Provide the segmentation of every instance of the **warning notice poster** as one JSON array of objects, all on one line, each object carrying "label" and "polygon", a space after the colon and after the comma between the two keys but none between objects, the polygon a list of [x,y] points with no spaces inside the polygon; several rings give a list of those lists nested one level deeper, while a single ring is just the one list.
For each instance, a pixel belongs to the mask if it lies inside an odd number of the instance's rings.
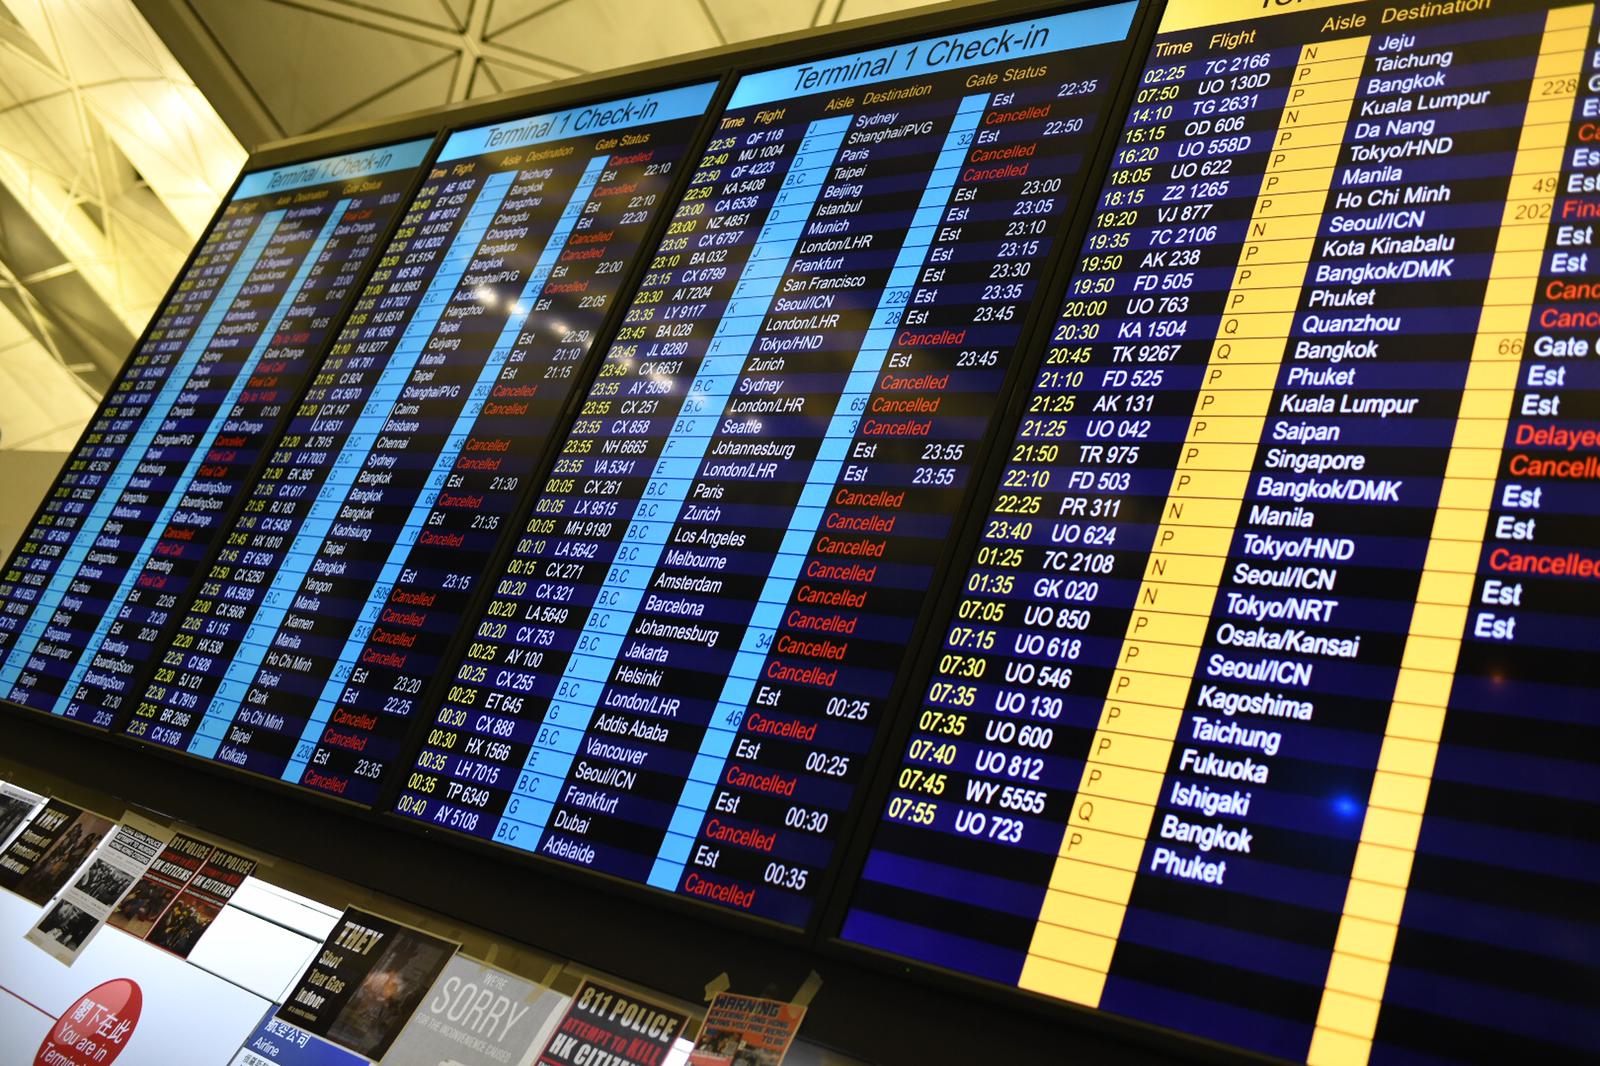
[{"label": "warning notice poster", "polygon": [[712,1002],[694,1048],[689,1057],[689,1066],[779,1066],[794,1040],[805,1014],[805,1008],[776,1000],[721,992]]},{"label": "warning notice poster", "polygon": [[373,1059],[382,1058],[457,949],[457,944],[369,912],[348,908],[278,1012],[278,1017],[303,1030]]},{"label": "warning notice poster", "polygon": [[566,1013],[538,1059],[539,1066],[585,1066],[602,1063],[606,1066],[661,1066],[688,1020],[687,1015],[628,992],[621,991],[587,980],[578,989]]}]

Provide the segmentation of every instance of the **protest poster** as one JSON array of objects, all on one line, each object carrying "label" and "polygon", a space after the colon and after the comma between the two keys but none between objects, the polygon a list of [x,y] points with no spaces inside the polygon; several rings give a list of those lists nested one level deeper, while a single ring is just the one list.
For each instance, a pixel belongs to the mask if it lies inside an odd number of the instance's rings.
[{"label": "protest poster", "polygon": [[776,1000],[721,992],[713,1000],[688,1060],[689,1066],[779,1066],[794,1040],[805,1014],[805,1008]]},{"label": "protest poster", "polygon": [[46,797],[9,783],[0,782],[0,850],[4,849],[44,802]]},{"label": "protest poster", "polygon": [[213,848],[209,856],[187,885],[170,902],[144,938],[147,942],[185,958],[243,882],[256,868],[256,860],[221,848]]},{"label": "protest poster", "polygon": [[450,961],[383,1060],[383,1066],[439,1066],[447,1062],[459,1066],[527,1066],[549,1034],[569,998],[549,988],[459,954]]},{"label": "protest poster", "polygon": [[118,826],[91,855],[74,881],[54,899],[38,922],[25,934],[25,938],[59,961],[70,966],[108,918],[126,893],[143,874],[161,851],[164,840],[159,836],[125,824]]},{"label": "protest poster", "polygon": [[582,1066],[601,1061],[609,1066],[661,1066],[688,1021],[687,1015],[629,992],[628,993],[586,979],[577,991],[538,1060],[539,1066]]},{"label": "protest poster", "polygon": [[392,1044],[459,945],[367,911],[348,907],[278,1012],[278,1017],[298,1028],[373,1059],[380,1059]]},{"label": "protest poster", "polygon": [[113,824],[110,820],[52,797],[31,819],[0,854],[0,888],[5,888],[30,901],[41,905],[56,895],[99,844]]},{"label": "protest poster", "polygon": [[149,869],[125,896],[109,920],[108,924],[143,940],[176,897],[187,886],[212,852],[214,845],[185,834],[177,834],[165,847]]}]

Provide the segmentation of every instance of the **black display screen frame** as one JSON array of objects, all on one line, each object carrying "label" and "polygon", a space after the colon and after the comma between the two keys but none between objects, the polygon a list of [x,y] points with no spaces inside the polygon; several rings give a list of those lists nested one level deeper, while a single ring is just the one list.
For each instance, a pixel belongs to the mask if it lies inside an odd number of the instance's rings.
[{"label": "black display screen frame", "polygon": [[[389,812],[400,782],[394,777],[369,807],[0,700],[0,722],[40,737],[41,768],[76,777],[101,766],[104,780],[133,804],[204,824],[216,802],[266,796],[289,807],[290,821],[303,827],[331,818],[332,829],[454,850],[463,868],[489,871],[480,893],[534,872],[547,883],[530,889],[580,901],[596,886],[623,907],[614,918],[585,919],[567,911],[552,916],[540,937],[524,915],[491,915],[442,893],[457,869],[417,871],[416,859],[437,852],[392,848],[377,866],[358,849],[346,856],[337,844],[281,831],[276,809],[228,811],[223,828],[244,842],[490,928],[627,972],[629,930],[671,935],[660,927],[681,917],[679,942],[701,948],[678,959],[649,958],[650,980],[687,996],[729,956],[784,952],[786,963],[840,969],[840,986],[868,992],[883,973],[898,979],[891,1001],[917,1005],[942,1022],[935,1046],[979,1052],[988,1046],[974,1031],[983,1018],[922,1007],[923,992],[1012,1013],[1038,1036],[1066,1024],[1103,1052],[1114,1048],[1130,1061],[1258,1062],[1261,1056],[1169,1029],[905,959],[841,939],[838,933],[889,787],[880,774],[911,732],[909,704],[918,702],[939,648],[927,645],[931,625],[948,616],[960,590],[948,587],[926,600],[915,624],[922,646],[902,667],[839,850],[818,894],[819,903],[807,928],[798,929],[648,886],[422,825]],[[254,171],[428,135],[435,138],[412,184],[409,201],[451,133],[517,117],[713,80],[719,83],[692,151],[700,151],[740,76],[800,62],[1040,14],[1106,6],[1115,0],[995,0],[977,5],[949,4],[908,18],[892,14],[821,34],[811,30],[717,49],[660,67],[648,64],[328,135],[297,136],[259,148],[249,156],[207,228],[215,224],[243,177]],[[1128,37],[1129,62],[1084,168],[1091,182],[1058,231],[1003,393],[989,421],[990,438],[1018,420],[1095,205],[1091,195],[1115,145],[1163,6],[1160,0],[1138,0]],[[992,495],[1006,463],[1004,449],[992,450],[976,467],[962,514],[940,557],[946,569],[969,558],[979,539],[982,515],[971,510]],[[813,1009],[811,1026],[819,1038],[849,1045],[851,1033],[886,1047],[885,1020],[869,1001]],[[555,432],[564,437],[627,303],[619,299],[609,312]],[[447,680],[438,679],[425,690],[401,753],[412,756]],[[525,520],[535,494],[558,455],[552,448],[530,482],[511,524]],[[649,257],[641,253],[618,292],[631,296]],[[594,952],[587,956],[563,941],[595,930]],[[671,216],[664,209],[641,248],[651,251]],[[502,566],[514,539],[508,534],[489,570]],[[199,249],[195,246],[163,300],[165,305]],[[685,164],[674,180],[673,202],[693,167]],[[455,657],[470,637],[459,633],[445,660]],[[363,287],[357,284],[338,317],[343,320]]]},{"label": "black display screen frame", "polygon": [[[845,938],[843,929],[854,902],[853,890],[869,861],[890,795],[895,791],[894,772],[916,728],[917,713],[944,650],[942,629],[923,630],[924,642],[915,650],[909,677],[914,684],[900,689],[891,722],[880,736],[876,761],[835,871],[836,880],[825,900],[814,949],[823,956],[855,964],[864,970],[1060,1026],[1127,1039],[1171,1055],[1174,1061],[1234,1063],[1275,1063],[1293,1061],[1199,1035],[1179,1027],[1077,1003]],[[1011,385],[1002,416],[994,423],[1007,433],[988,452],[971,498],[978,509],[950,542],[961,568],[930,605],[937,624],[951,621],[965,593],[960,582],[983,540],[983,520],[1009,462],[1008,446],[1030,400],[1030,384],[1046,353],[1046,338],[1042,331],[1019,362],[1018,373],[1026,376]],[[1142,8],[1130,38],[1134,50],[1111,114],[1125,117],[1132,108],[1146,65],[1156,62],[1152,52],[1168,0],[1158,0]],[[1089,230],[1088,219],[1106,185],[1086,192],[1087,206],[1062,236],[1064,257],[1056,263],[1055,292],[1039,291],[1050,324],[1055,323]],[[1097,167],[1102,183],[1109,173],[1107,163],[1125,129],[1116,125],[1106,130]],[[1264,5],[1214,20],[1217,25],[1249,24],[1277,13]],[[1330,18],[1360,4],[1319,3]],[[976,1011],[967,1023],[979,1024]]]},{"label": "black display screen frame", "polygon": [[[407,189],[402,207],[377,241],[378,248],[386,246],[452,133],[546,111],[554,111],[693,84],[715,83],[713,104],[718,106],[725,93],[726,62],[708,57],[672,70],[670,78],[641,69],[615,75],[579,79],[533,93],[516,93],[442,112],[429,112],[333,134],[292,138],[259,149],[248,157],[206,228],[206,234],[221,218],[240,185],[251,173],[426,137],[432,140]],[[382,808],[382,796],[371,805],[358,803],[158,745],[0,698],[0,723],[9,718],[44,722],[48,727],[109,742],[121,750],[152,760],[149,768],[174,764],[194,767],[211,777],[241,781],[282,798],[308,802],[321,810],[374,818]],[[371,267],[351,289],[308,373],[305,385],[286,400],[285,409],[273,431],[273,440],[280,436],[357,300],[378,260],[375,254]],[[556,423],[563,428],[570,420],[591,367],[587,361],[570,400]],[[190,251],[158,308],[170,301],[204,241]],[[244,478],[253,485],[271,458],[269,445]],[[154,671],[155,663],[145,663],[133,676],[135,688],[142,688]],[[615,329],[613,307],[596,337],[596,349]],[[58,485],[64,469],[56,478],[30,519],[30,529]],[[220,522],[231,523],[242,506],[242,498],[221,512]],[[711,122],[708,117],[694,135],[691,151],[699,150]],[[651,224],[645,243],[654,244],[667,212]],[[212,544],[201,569],[210,567],[222,545]],[[134,347],[144,343],[160,314],[153,315]],[[634,263],[625,276],[623,286],[631,290],[639,263]],[[112,389],[132,368],[130,358],[113,380]],[[677,198],[679,175],[665,199]],[[195,593],[184,594],[176,608],[182,610]],[[548,466],[542,463],[537,477],[547,476]],[[401,752],[410,750],[409,736]]]},{"label": "black display screen frame", "polygon": [[[600,884],[624,897],[733,927],[759,926],[766,935],[786,943],[816,943],[829,924],[845,870],[853,859],[865,801],[873,793],[891,738],[897,736],[922,666],[918,660],[903,662],[893,690],[885,702],[886,714],[867,758],[862,788],[841,845],[817,892],[818,904],[805,927],[794,927],[628,879],[430,826],[394,813],[392,807],[404,786],[400,775],[391,778],[372,811],[425,837],[583,884]],[[740,51],[753,62],[730,68],[707,121],[717,118],[742,77],[811,60],[1047,13],[1054,14],[1109,6],[1117,0],[1079,0],[1065,3],[1011,2],[947,10],[910,19],[889,20],[861,29],[800,38],[787,46]],[[1087,195],[1066,214],[1046,263],[1001,395],[1011,397],[991,413],[986,439],[1011,424],[1026,398],[1020,384],[1030,379],[1070,278],[1078,247],[1093,212],[1094,203]],[[998,478],[1004,462],[990,468],[991,456],[979,460],[962,509],[941,551],[939,571],[946,574],[969,554],[982,518],[971,510]],[[1125,77],[1110,98],[1107,123],[1091,140],[1084,167],[1090,189],[1112,151],[1120,128],[1116,122],[1132,93],[1132,81]],[[419,712],[402,752],[413,758],[452,679],[439,675],[419,699]],[[612,321],[597,339],[588,376],[575,387],[572,405],[555,433],[564,438],[576,417],[601,352],[620,323]],[[1126,39],[1131,58],[1147,47],[1154,25],[1148,0],[1139,0]],[[551,448],[512,519],[511,530],[521,529],[560,452]],[[946,608],[936,594],[925,599],[913,632],[925,643],[930,627]],[[516,537],[507,536],[486,574],[498,575],[511,555]],[[473,635],[459,630],[443,661],[459,662]],[[492,595],[487,581],[465,615],[476,618]],[[618,291],[630,298],[637,285],[637,275]],[[613,310],[620,315],[628,305],[621,299]],[[643,254],[636,270],[650,257]]]},{"label": "black display screen frame", "polygon": [[[435,128],[411,122],[303,142],[303,147],[271,149],[251,154],[241,167],[142,330],[89,420],[90,425],[101,416],[127,375],[135,369],[132,356],[147,343],[164,310],[175,297],[212,231],[222,222],[241,185],[255,173],[345,154],[380,149],[427,138],[429,142],[402,194],[402,204],[410,204],[444,142]],[[338,330],[358,300],[367,279],[405,212],[399,209],[376,238],[368,267],[353,283],[333,316],[322,344],[308,355],[306,375],[299,388],[285,396],[280,413],[262,444],[261,453],[241,477],[241,484],[255,484],[267,462],[272,445],[282,434],[294,410],[337,337]],[[62,728],[82,730],[92,735],[120,737],[120,732],[0,698],[0,713],[32,716],[57,721]],[[35,528],[67,471],[65,463],[22,529],[24,538]],[[144,663],[130,677],[129,693],[140,690],[153,673],[155,663]],[[242,500],[237,498],[217,513],[218,532],[237,516]],[[211,566],[221,545],[210,545],[196,574]],[[157,747],[123,737],[135,750],[148,751]],[[175,606],[183,607],[194,594],[186,591]],[[219,409],[216,418],[226,418],[229,412]]]}]

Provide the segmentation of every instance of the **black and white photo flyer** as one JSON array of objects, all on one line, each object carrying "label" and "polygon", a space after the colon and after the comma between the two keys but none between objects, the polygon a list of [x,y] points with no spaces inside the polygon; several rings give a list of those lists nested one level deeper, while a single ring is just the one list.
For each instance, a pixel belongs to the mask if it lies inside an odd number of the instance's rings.
[{"label": "black and white photo flyer", "polygon": [[165,837],[125,824],[118,826],[90,856],[67,888],[49,904],[39,922],[24,936],[58,961],[71,965],[136,881],[143,876],[166,843]]}]

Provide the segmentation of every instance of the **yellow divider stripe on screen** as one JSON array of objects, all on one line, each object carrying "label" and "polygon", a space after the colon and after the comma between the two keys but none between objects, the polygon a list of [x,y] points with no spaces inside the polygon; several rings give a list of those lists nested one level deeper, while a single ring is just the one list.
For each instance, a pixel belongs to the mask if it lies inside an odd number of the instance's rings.
[{"label": "yellow divider stripe on screen", "polygon": [[1522,212],[1533,221],[1518,219],[1518,207],[1553,204],[1576,90],[1557,98],[1545,94],[1553,80],[1580,75],[1593,3],[1549,11],[1500,230],[1466,386],[1412,620],[1309,1054],[1312,1066],[1359,1066],[1369,1058],[1474,585],[1548,228],[1548,211]]},{"label": "yellow divider stripe on screen", "polygon": [[1350,0],[1246,0],[1170,0],[1163,14],[1159,30],[1163,34],[1183,31],[1206,26],[1220,25],[1334,7],[1344,7],[1357,10],[1364,6]]}]

